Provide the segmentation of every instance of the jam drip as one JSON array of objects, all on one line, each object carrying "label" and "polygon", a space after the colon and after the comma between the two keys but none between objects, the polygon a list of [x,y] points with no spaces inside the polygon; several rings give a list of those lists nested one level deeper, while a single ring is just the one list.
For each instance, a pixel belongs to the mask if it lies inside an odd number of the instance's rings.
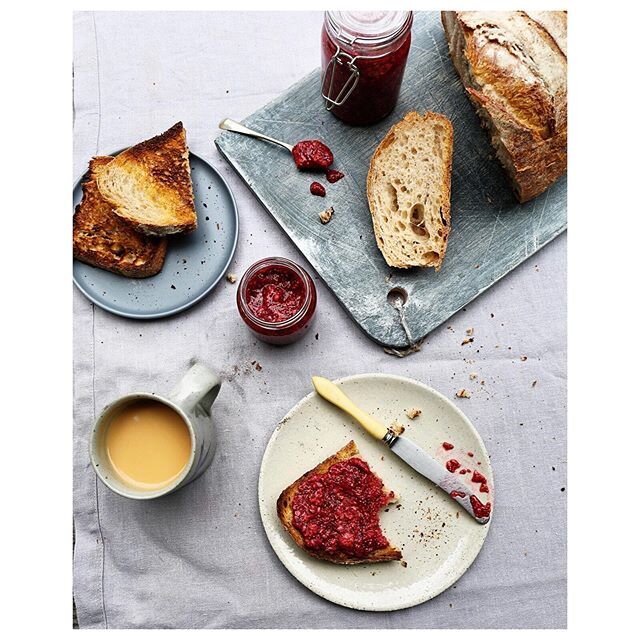
[{"label": "jam drip", "polygon": [[315,474],[301,482],[293,501],[293,524],[301,534],[307,548],[330,555],[345,554],[351,557],[364,558],[376,550],[385,548],[389,544],[380,527],[378,512],[393,499],[393,492],[385,493],[382,482],[370,469],[366,462],[358,458],[352,458],[333,464],[326,473]]},{"label": "jam drip", "polygon": [[326,172],[326,177],[329,183],[335,183],[342,179],[344,176],[344,174],[338,170],[328,169]]},{"label": "jam drip", "polygon": [[305,140],[297,143],[292,149],[292,153],[296,166],[301,170],[319,170],[323,171],[327,170],[332,163],[334,158],[332,153],[328,146],[318,140]]},{"label": "jam drip", "polygon": [[475,516],[479,518],[485,518],[490,516],[491,510],[491,503],[482,504],[476,496],[472,495],[470,498],[471,505]]},{"label": "jam drip", "polygon": [[310,188],[310,192],[314,195],[323,197],[326,195],[326,191],[324,186],[320,183],[315,181],[311,183]]},{"label": "jam drip", "polygon": [[451,459],[446,462],[446,467],[449,472],[453,473],[461,466],[459,461],[455,459]]},{"label": "jam drip", "polygon": [[305,290],[303,281],[292,271],[278,267],[271,267],[262,270],[253,275],[247,285],[247,303],[252,313],[258,318],[266,322],[275,323],[282,322],[294,316],[303,306],[305,298]]}]

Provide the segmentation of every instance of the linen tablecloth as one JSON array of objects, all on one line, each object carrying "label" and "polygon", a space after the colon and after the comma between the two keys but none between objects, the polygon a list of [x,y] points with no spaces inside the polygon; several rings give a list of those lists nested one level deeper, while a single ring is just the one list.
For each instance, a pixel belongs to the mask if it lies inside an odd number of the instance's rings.
[{"label": "linen tablecloth", "polygon": [[[83,12],[74,14],[74,178],[84,173],[91,155],[106,153],[159,133],[182,119],[191,149],[221,171],[236,196],[240,217],[240,237],[231,270],[239,275],[258,258],[278,254],[295,260],[313,272],[320,297],[315,330],[295,345],[279,349],[257,342],[240,323],[235,303],[236,286],[224,280],[201,303],[174,317],[148,322],[118,318],[94,306],[76,290],[74,296],[74,594],[80,628],[159,627],[279,628],[283,627],[462,628],[562,628],[566,620],[566,233],[553,241],[429,336],[419,352],[403,359],[388,355],[364,336],[275,223],[216,151],[213,142],[222,117],[245,118],[318,65],[322,13]],[[265,445],[280,418],[309,391],[312,373],[332,378],[367,372],[383,372],[416,378],[452,398],[478,429],[491,455],[497,492],[493,523],[484,547],[474,564],[454,586],[426,604],[390,613],[353,611],[323,600],[296,581],[273,554],[260,523],[257,498],[258,473]],[[224,382],[213,412],[219,442],[212,467],[197,481],[162,500],[136,502],[117,497],[96,480],[88,458],[88,439],[94,419],[105,404],[133,389],[168,391],[196,359],[220,373]],[[474,343],[461,344],[469,327],[474,329]],[[460,387],[469,389],[471,398],[454,398]]]}]

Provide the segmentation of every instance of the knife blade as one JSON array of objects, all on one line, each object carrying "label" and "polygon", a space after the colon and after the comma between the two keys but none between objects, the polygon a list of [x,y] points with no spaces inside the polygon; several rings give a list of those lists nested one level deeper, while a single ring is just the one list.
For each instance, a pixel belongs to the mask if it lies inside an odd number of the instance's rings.
[{"label": "knife blade", "polygon": [[446,493],[471,515],[480,524],[486,524],[490,521],[491,502],[483,504],[468,486],[463,483],[441,463],[407,437],[396,433],[374,417],[365,412],[351,401],[334,383],[327,379],[319,376],[312,376],[312,382],[318,394],[350,415],[374,437],[383,442],[400,458],[416,471],[429,480]]}]

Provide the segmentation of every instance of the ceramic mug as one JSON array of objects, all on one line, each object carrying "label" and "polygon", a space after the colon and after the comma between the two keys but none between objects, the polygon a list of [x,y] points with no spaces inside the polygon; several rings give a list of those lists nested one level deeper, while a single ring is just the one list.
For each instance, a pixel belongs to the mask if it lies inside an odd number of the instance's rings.
[{"label": "ceramic mug", "polygon": [[[196,363],[186,374],[169,394],[165,396],[149,392],[135,392],[119,398],[105,407],[95,423],[90,442],[90,456],[93,467],[98,477],[109,489],[124,497],[142,500],[154,498],[171,493],[191,482],[201,475],[211,463],[215,448],[215,442],[211,412],[212,405],[218,395],[221,384],[220,378],[200,363]],[[113,468],[106,451],[105,442],[106,430],[114,417],[128,405],[141,400],[151,400],[159,402],[171,408],[181,417],[189,431],[191,440],[190,458],[181,473],[168,484],[154,490],[145,490],[134,488],[124,482]]]}]

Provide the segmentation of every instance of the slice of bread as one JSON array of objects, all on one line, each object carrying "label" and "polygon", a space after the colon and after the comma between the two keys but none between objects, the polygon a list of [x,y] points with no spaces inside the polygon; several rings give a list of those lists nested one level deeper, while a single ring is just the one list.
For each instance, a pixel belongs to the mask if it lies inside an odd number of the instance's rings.
[{"label": "slice of bread", "polygon": [[155,275],[161,270],[165,259],[167,244],[166,239],[150,237],[139,233],[114,213],[113,208],[100,194],[95,181],[96,172],[111,162],[113,158],[106,156],[91,159],[88,179],[83,185],[83,199],[76,207],[73,219],[73,254],[75,258],[88,264],[132,278],[143,278]]},{"label": "slice of bread", "polygon": [[[346,553],[341,550],[331,554],[308,547],[301,532],[294,526],[294,518],[293,503],[300,486],[307,479],[318,474],[326,474],[332,466],[339,462],[357,457],[362,459],[354,442],[350,440],[344,447],[309,471],[302,476],[282,492],[277,501],[277,512],[280,520],[297,545],[303,549],[312,556],[338,564],[346,565],[383,562],[402,559],[401,551],[389,544],[385,547],[371,552],[365,557],[357,557]],[[383,486],[383,492],[389,493]]]},{"label": "slice of bread", "polygon": [[197,214],[194,206],[192,184],[189,163],[189,154],[186,142],[186,133],[182,123],[178,122],[164,133],[135,145],[124,151],[99,170],[97,177],[98,188],[105,199],[112,204],[116,213],[142,233],[153,235],[164,235],[191,231],[197,228]]},{"label": "slice of bread", "polygon": [[416,266],[440,268],[444,259],[450,227],[450,190],[453,147],[453,126],[444,115],[430,112],[421,115],[416,112],[411,112],[391,128],[376,150],[371,160],[367,180],[367,194],[377,244],[387,263],[392,267],[407,268]]}]

